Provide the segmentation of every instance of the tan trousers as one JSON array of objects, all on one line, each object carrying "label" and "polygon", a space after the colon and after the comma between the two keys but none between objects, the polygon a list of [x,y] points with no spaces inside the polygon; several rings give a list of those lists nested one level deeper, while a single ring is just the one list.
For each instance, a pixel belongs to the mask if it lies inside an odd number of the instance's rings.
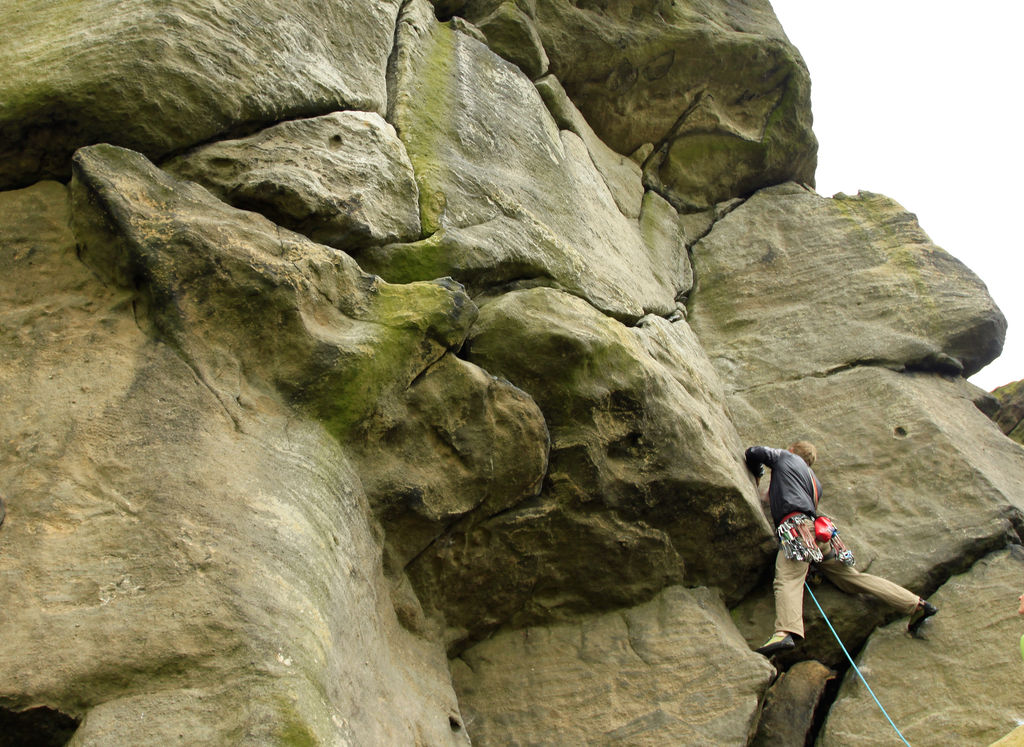
[{"label": "tan trousers", "polygon": [[[919,596],[896,584],[880,577],[859,572],[834,558],[823,560],[819,565],[826,577],[841,590],[850,593],[866,593],[874,596],[904,614],[910,614],[915,610],[920,600]],[[776,612],[775,630],[794,634],[803,637],[804,631],[802,612],[803,608],[803,584],[809,569],[809,563],[787,559],[780,549],[777,555],[774,585]]]}]

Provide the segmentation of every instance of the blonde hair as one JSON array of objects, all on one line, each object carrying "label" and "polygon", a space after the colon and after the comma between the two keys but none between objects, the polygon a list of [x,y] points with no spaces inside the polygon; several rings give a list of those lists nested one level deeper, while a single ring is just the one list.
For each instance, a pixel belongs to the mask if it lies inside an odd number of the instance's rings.
[{"label": "blonde hair", "polygon": [[789,451],[802,458],[809,467],[815,463],[817,456],[817,452],[815,446],[811,443],[807,441],[796,441],[789,447]]}]

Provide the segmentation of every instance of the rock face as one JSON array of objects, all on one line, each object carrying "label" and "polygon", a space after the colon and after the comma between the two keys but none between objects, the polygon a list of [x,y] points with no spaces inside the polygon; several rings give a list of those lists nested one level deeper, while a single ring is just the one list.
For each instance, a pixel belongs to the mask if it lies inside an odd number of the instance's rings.
[{"label": "rock face", "polygon": [[[503,633],[477,646],[453,663],[453,677],[476,745],[508,744],[509,728],[524,743],[735,744],[744,744],[754,721],[759,694],[774,672],[763,658],[751,652],[730,624],[727,611],[715,594],[706,589],[671,587],[647,604],[617,612],[583,617],[574,623]],[[719,670],[732,672],[727,685],[719,686]]]},{"label": "rock face", "polygon": [[792,184],[763,190],[716,224],[714,230],[694,247],[693,255],[700,286],[692,305],[693,325],[708,347],[712,358],[736,388],[748,388],[866,365],[972,375],[1000,352],[1007,324],[978,279],[957,260],[930,242],[912,215],[888,198],[868,193],[826,199]]},{"label": "rock face", "polygon": [[780,747],[801,747],[807,743],[813,728],[816,709],[826,686],[836,673],[814,660],[804,660],[795,664],[778,678],[768,691],[764,699],[763,710],[759,720],[757,733],[751,744],[759,747],[773,745]]},{"label": "rock face", "polygon": [[[544,496],[566,511],[586,514],[611,509],[639,530],[648,526],[663,531],[684,578],[694,584],[714,584],[733,596],[753,581],[764,559],[755,553],[729,556],[730,536],[748,536],[758,540],[768,532],[747,475],[736,456],[741,450],[712,370],[687,325],[649,316],[641,327],[630,330],[577,299],[547,288],[509,293],[485,306],[468,342],[468,358],[518,385],[533,396],[546,416],[552,435],[551,462]],[[633,562],[643,554],[634,550],[629,553]]]},{"label": "rock face", "polygon": [[[1009,438],[1019,419],[1005,390],[1001,430],[987,418],[996,401],[964,380],[999,353],[1005,323],[979,279],[935,245],[895,201],[869,193],[825,199],[811,192],[815,154],[806,70],[764,0],[659,3],[467,0],[77,2],[25,1],[0,8],[0,439],[0,629],[0,740],[82,745],[229,744],[781,743],[861,744],[887,738],[817,615],[808,610],[807,640],[771,663],[748,649],[771,629],[773,535],[741,455],[748,443],[817,442],[826,509],[866,569],[930,596],[941,611],[914,641],[888,610],[822,585],[814,592],[914,738],[930,723],[967,745],[995,740],[1015,726],[1015,609],[1024,527],[1024,451]],[[937,683],[933,695],[899,693],[907,679]],[[992,708],[963,711],[984,690]],[[835,667],[843,686],[823,688]]]},{"label": "rock face", "polygon": [[[1024,552],[1016,545],[1012,551],[1003,551],[981,561],[968,572],[948,580],[932,598],[942,611],[928,624],[924,640],[910,639],[903,625],[895,623],[876,632],[859,657],[859,666],[896,724],[910,743],[926,743],[937,733],[942,733],[944,743],[953,745],[988,744],[1011,732],[1024,718],[1020,697],[1020,622],[1016,601],[1024,568]],[[892,744],[893,732],[864,688],[847,678],[831,711],[821,744]],[[985,609],[985,624],[972,623],[972,610]],[[970,699],[964,697],[965,691],[973,694]],[[921,687],[907,687],[916,681]]]},{"label": "rock face", "polygon": [[601,141],[584,117],[570,100],[556,77],[548,75],[535,83],[559,128],[572,131],[583,140],[594,163],[611,192],[621,212],[628,217],[634,218],[639,215],[644,194],[641,183],[641,170],[633,161],[617,153]]},{"label": "rock face", "polygon": [[[219,394],[229,414],[240,404],[241,380],[272,386],[301,410],[314,413],[340,440],[353,443],[353,458],[366,464],[365,490],[390,532],[391,547],[402,556],[414,556],[439,533],[444,524],[486,502],[488,512],[502,511],[534,491],[543,474],[546,457],[546,429],[540,412],[523,393],[446,353],[466,336],[477,310],[462,291],[442,282],[392,286],[362,272],[350,257],[283,231],[262,218],[228,207],[194,185],[172,179],[134,152],[107,146],[80,149],[75,158],[76,225],[84,260],[116,281],[129,278],[139,290],[146,310],[138,313],[178,349],[200,378]],[[456,457],[450,469],[437,468],[453,451]],[[103,233],[116,222],[115,238]]]},{"label": "rock face", "polygon": [[[684,280],[670,272],[680,261],[664,267],[644,242],[637,222],[622,214],[582,140],[572,130],[559,131],[535,87],[519,70],[470,37],[437,23],[426,0],[414,0],[402,11],[392,69],[390,116],[407,148],[419,183],[421,224],[428,238],[413,244],[390,245],[366,254],[363,264],[393,282],[408,282],[449,274],[475,293],[510,283],[553,284],[588,300],[604,312],[632,322],[648,312],[670,314]],[[633,174],[635,191],[641,190],[639,174]]]},{"label": "rock face", "polygon": [[[539,497],[480,522],[467,519],[412,564],[410,571],[427,598],[444,617],[453,639],[476,638],[506,619],[520,625],[563,619],[570,615],[642,602],[670,583],[715,584],[733,601],[755,584],[771,550],[770,533],[739,459],[741,447],[725,411],[714,373],[685,324],[649,317],[641,328],[629,329],[573,296],[547,288],[511,292],[485,305],[465,348],[468,359],[510,381],[530,395],[543,412],[551,434],[551,457]],[[749,552],[730,553],[734,536],[748,537]]]},{"label": "rock face", "polygon": [[141,299],[139,315],[179,349],[201,379],[237,388],[242,375],[278,387],[288,399],[317,414],[333,430],[342,435],[376,408],[380,399],[402,392],[422,373],[465,337],[477,311],[463,291],[438,283],[391,287],[362,272],[351,258],[284,231],[263,218],[226,206],[194,184],[173,179],[135,152],[109,146],[92,146],[76,153],[74,183],[75,225],[84,261],[113,282],[138,288]]},{"label": "rock face", "polygon": [[[7,444],[1,471],[11,510],[1,534],[5,570],[0,579],[6,603],[0,618],[5,630],[0,701],[8,712],[44,707],[82,722],[73,744],[151,744],[187,735],[190,742],[393,742],[466,743],[458,711],[442,649],[399,626],[381,562],[381,542],[358,477],[335,440],[321,426],[295,414],[280,398],[239,378],[233,406],[220,390],[172,346],[141,331],[135,293],[103,283],[77,259],[66,187],[47,182],[2,195],[3,305],[2,428]],[[357,705],[363,697],[386,699],[396,708],[370,711]]]}]

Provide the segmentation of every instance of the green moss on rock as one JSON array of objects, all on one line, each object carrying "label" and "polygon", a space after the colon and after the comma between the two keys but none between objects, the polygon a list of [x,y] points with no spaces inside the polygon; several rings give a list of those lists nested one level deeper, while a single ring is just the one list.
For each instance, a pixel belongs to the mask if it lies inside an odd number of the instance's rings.
[{"label": "green moss on rock", "polygon": [[999,408],[992,418],[1005,434],[1018,443],[1024,444],[1024,379],[997,388],[991,392],[999,404]]}]

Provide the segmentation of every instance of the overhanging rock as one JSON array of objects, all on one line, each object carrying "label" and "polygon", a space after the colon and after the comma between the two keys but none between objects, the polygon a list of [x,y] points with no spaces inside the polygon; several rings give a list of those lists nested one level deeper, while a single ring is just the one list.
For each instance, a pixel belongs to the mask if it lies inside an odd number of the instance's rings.
[{"label": "overhanging rock", "polygon": [[913,216],[888,197],[868,193],[824,198],[794,184],[762,190],[723,218],[692,250],[697,285],[690,306],[690,321],[730,391],[820,375],[861,363],[898,369],[913,368],[969,376],[998,356],[1007,324],[980,279],[963,264],[932,243]]}]

